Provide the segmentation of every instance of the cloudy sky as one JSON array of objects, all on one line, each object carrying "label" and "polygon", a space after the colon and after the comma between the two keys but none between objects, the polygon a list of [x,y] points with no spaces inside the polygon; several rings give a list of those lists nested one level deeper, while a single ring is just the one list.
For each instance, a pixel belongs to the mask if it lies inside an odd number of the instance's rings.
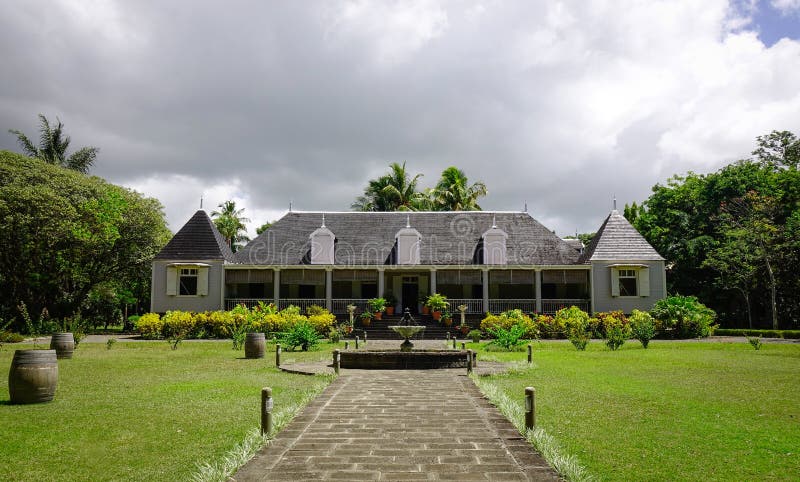
[{"label": "cloudy sky", "polygon": [[621,204],[645,199],[654,184],[685,171],[708,172],[752,152],[755,137],[775,129],[800,133],[800,0],[704,1],[458,1],[408,0],[399,2],[325,1],[276,1],[263,2],[1,0],[0,24],[0,149],[19,150],[10,127],[37,137],[38,113],[61,118],[76,147],[90,144],[101,148],[93,173],[160,199],[172,229],[177,230],[198,207],[202,195],[208,208],[233,198],[252,220],[250,228],[280,217],[292,202],[296,210],[346,210],[368,181],[386,171],[389,161],[405,162],[412,173],[424,173],[423,186],[432,186],[445,166],[457,165],[473,180],[484,180],[490,192],[481,205],[490,210],[522,210],[527,201],[529,213],[562,235],[596,230],[610,209],[614,194]]}]

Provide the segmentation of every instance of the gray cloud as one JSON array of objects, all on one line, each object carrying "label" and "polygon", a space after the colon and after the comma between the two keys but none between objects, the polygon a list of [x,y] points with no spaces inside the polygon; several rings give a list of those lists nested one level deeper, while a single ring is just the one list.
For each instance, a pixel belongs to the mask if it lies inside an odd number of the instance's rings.
[{"label": "gray cloud", "polygon": [[[126,2],[97,4],[7,1],[0,23],[0,51],[4,66],[0,75],[0,148],[17,149],[8,127],[36,134],[36,113],[62,117],[75,145],[97,145],[102,150],[94,173],[163,199],[173,230],[184,222],[203,192],[239,199],[246,212],[273,216],[292,200],[298,209],[347,210],[368,179],[382,173],[390,161],[407,161],[410,171],[424,173],[423,184],[432,186],[445,166],[456,165],[488,185],[490,194],[482,203],[485,209],[520,210],[526,200],[533,215],[562,234],[596,229],[610,208],[612,194],[622,203],[646,198],[652,185],[687,169],[706,171],[749,153],[754,137],[773,129],[798,129],[800,43],[787,39],[767,49],[747,30],[726,31],[734,12],[724,2],[667,6],[501,3],[415,1],[396,3],[267,2]],[[176,187],[175,174],[196,180]],[[761,75],[780,70],[780,79]]]}]

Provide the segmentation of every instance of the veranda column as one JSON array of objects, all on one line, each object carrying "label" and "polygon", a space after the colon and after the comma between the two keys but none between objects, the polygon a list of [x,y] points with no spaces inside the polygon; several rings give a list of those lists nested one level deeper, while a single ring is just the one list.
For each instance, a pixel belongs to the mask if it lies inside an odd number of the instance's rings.
[{"label": "veranda column", "polygon": [[326,305],[326,309],[330,312],[332,312],[332,269],[326,269],[325,292],[326,302],[325,300]]},{"label": "veranda column", "polygon": [[273,302],[277,308],[281,308],[279,303],[280,299],[280,269],[274,269],[273,284],[274,284],[273,293]]},{"label": "veranda column", "polygon": [[482,278],[483,310],[484,314],[489,312],[489,270],[485,268],[482,272]]},{"label": "veranda column", "polygon": [[437,281],[436,274],[436,270],[431,268],[430,273],[430,288],[431,294],[436,293],[437,288],[436,285],[436,279]]},{"label": "veranda column", "polygon": [[541,274],[541,270],[537,269],[535,271],[535,288],[536,308],[536,312],[540,314],[542,313],[541,285],[541,281],[542,277]]},{"label": "veranda column", "polygon": [[384,270],[382,269],[378,269],[378,290],[377,297],[382,297],[384,292],[385,279],[384,276]]}]

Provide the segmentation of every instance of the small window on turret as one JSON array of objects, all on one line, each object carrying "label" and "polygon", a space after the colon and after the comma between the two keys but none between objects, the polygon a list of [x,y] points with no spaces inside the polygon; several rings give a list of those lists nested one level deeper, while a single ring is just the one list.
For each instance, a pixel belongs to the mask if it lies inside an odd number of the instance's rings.
[{"label": "small window on turret", "polygon": [[179,287],[179,295],[186,296],[192,296],[197,295],[198,279],[198,269],[194,268],[180,268]]}]

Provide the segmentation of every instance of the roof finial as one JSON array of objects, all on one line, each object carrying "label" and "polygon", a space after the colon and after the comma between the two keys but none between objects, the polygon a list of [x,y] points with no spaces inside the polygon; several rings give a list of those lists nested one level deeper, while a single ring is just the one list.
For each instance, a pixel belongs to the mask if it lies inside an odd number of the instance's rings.
[{"label": "roof finial", "polygon": [[289,203],[289,211],[291,214],[292,210],[292,200],[290,200]]},{"label": "roof finial", "polygon": [[322,223],[321,227],[323,228],[327,227],[325,225],[325,213],[322,213]]},{"label": "roof finial", "polygon": [[496,213],[493,213],[493,222],[492,229],[497,228],[496,221]]},{"label": "roof finial", "polygon": [[410,216],[411,215],[407,214],[407,219],[406,228],[410,228]]},{"label": "roof finial", "polygon": [[613,210],[617,211],[617,200],[615,195],[613,195]]},{"label": "roof finial", "polygon": [[526,199],[524,202],[524,211],[522,211],[528,213],[528,208],[527,201]]},{"label": "roof finial", "polygon": [[202,211],[203,207],[203,197],[201,194],[200,201],[200,208]]}]

